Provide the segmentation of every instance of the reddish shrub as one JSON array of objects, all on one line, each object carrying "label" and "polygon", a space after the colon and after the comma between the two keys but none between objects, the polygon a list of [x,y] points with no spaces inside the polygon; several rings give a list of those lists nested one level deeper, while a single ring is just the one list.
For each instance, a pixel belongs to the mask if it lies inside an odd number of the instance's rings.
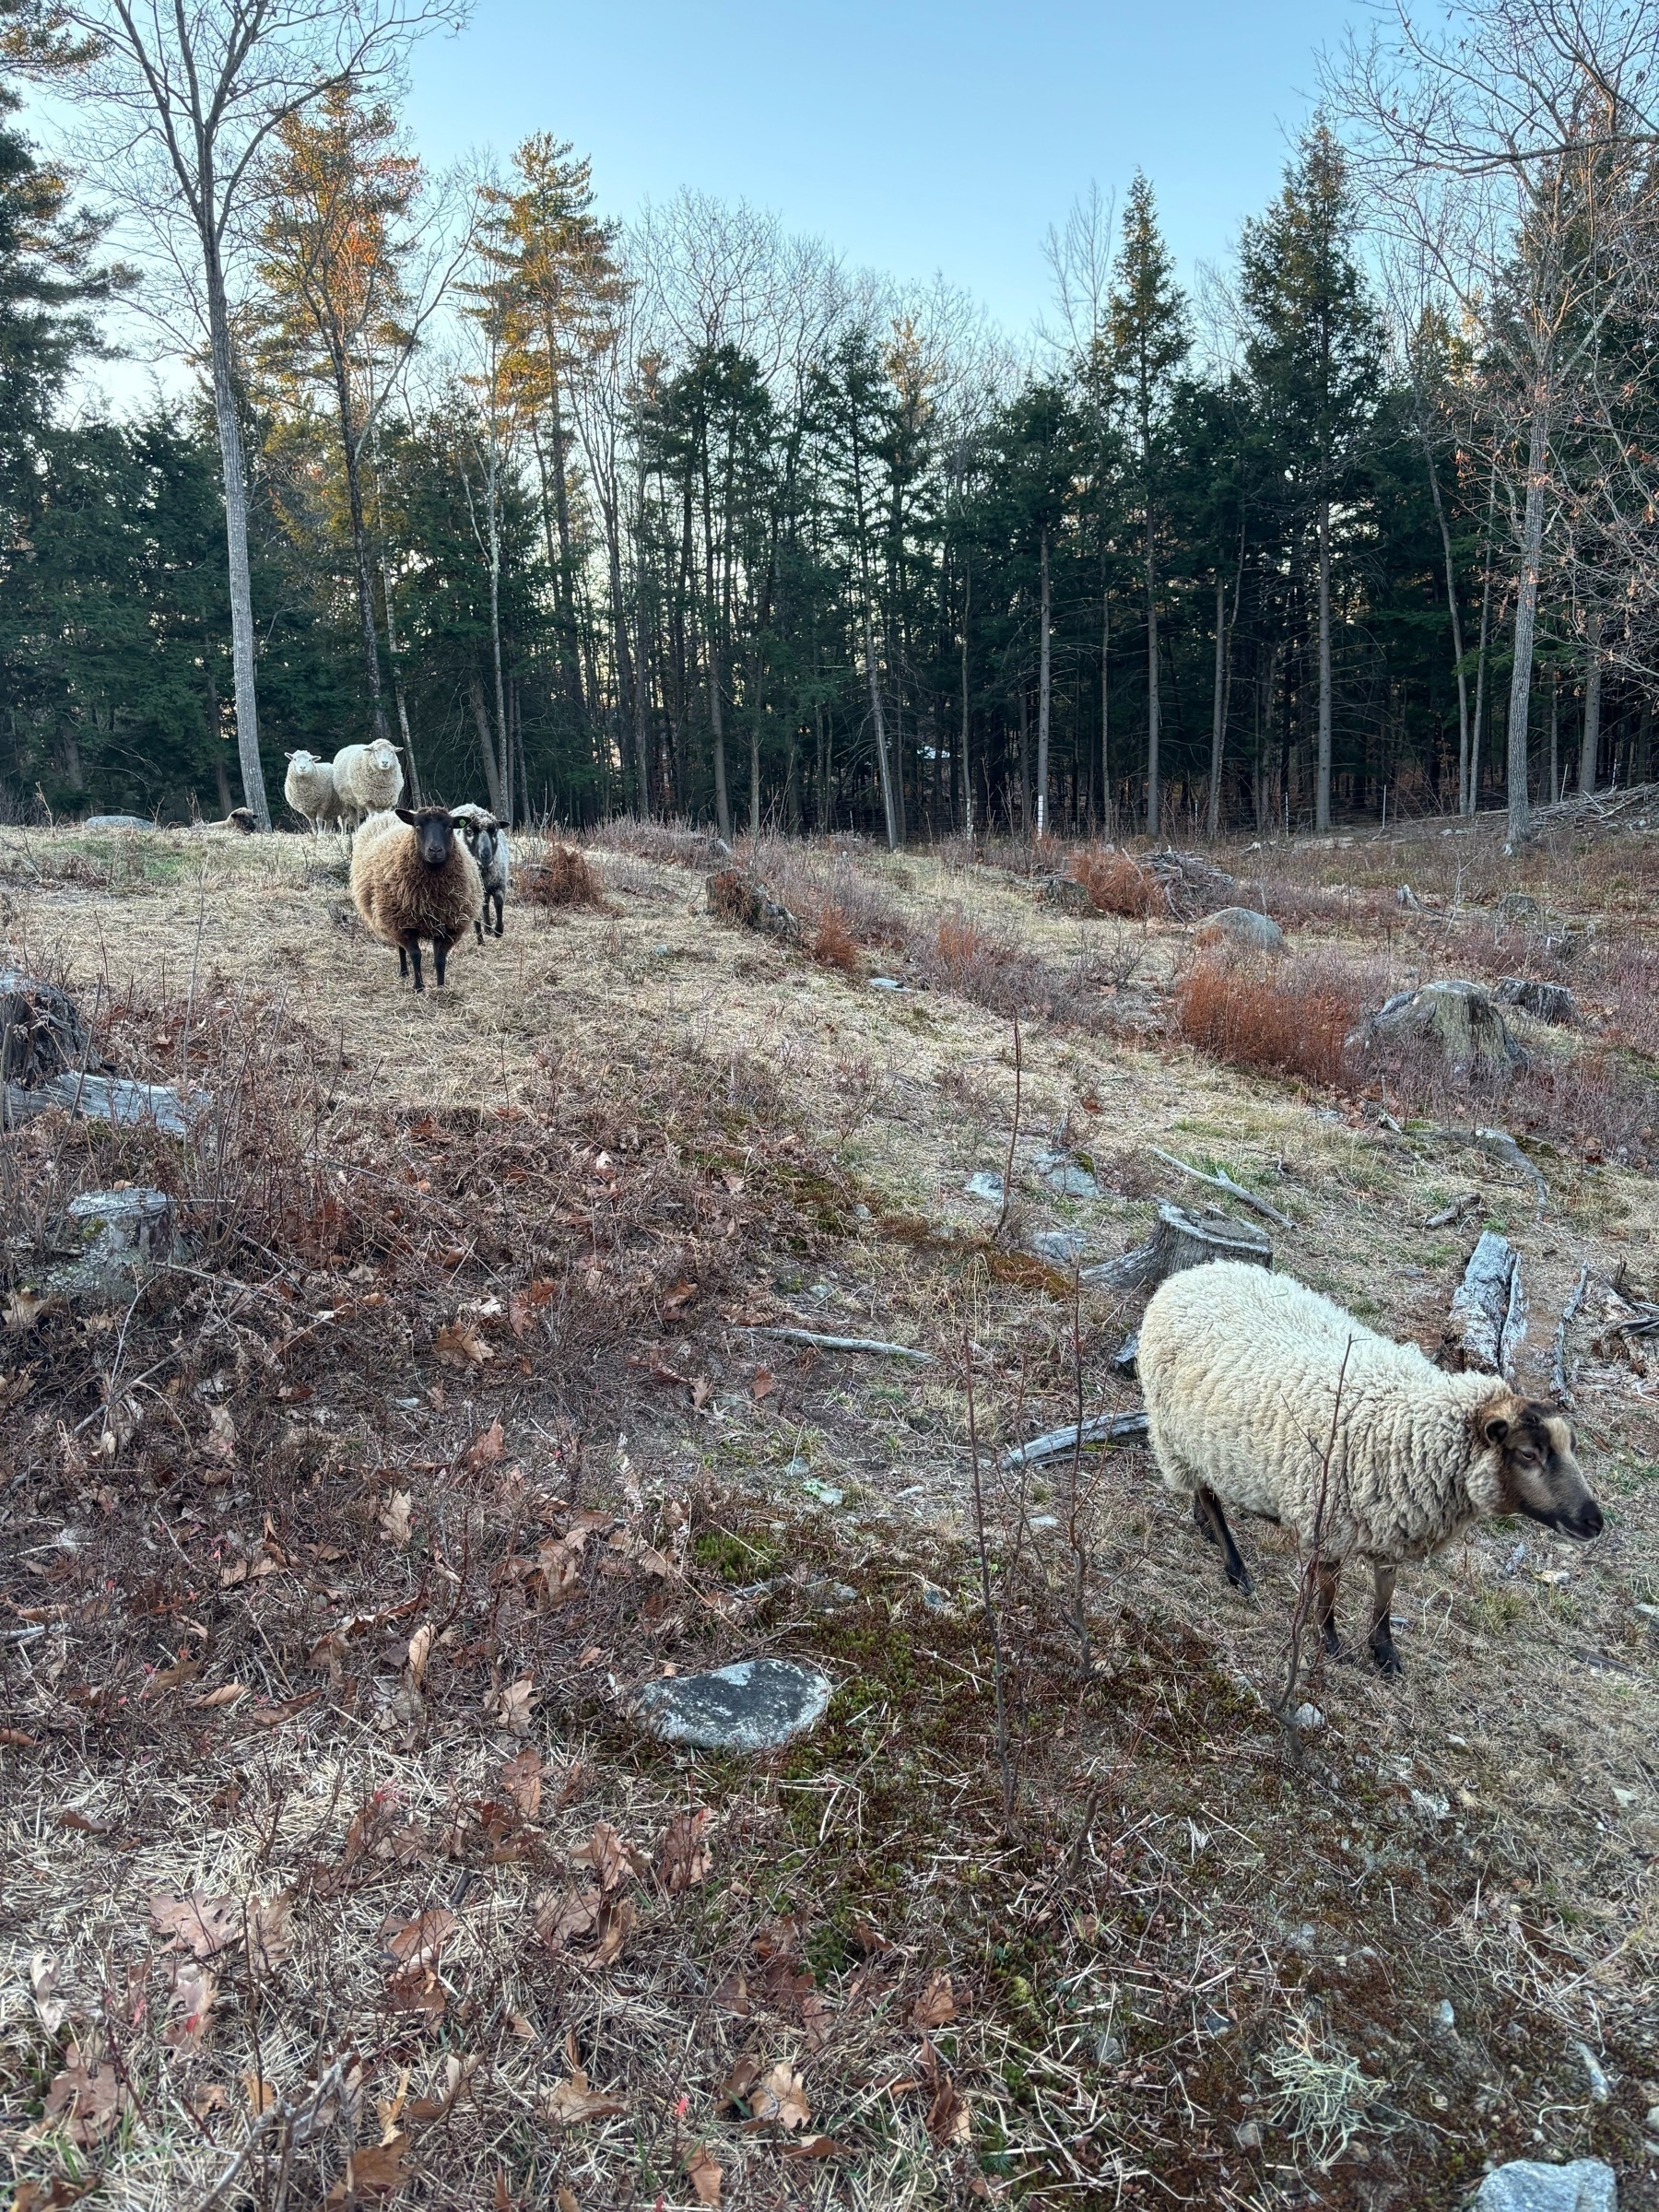
[{"label": "reddish shrub", "polygon": [[549,845],[544,861],[524,869],[521,877],[521,896],[531,903],[549,907],[589,907],[604,911],[606,905],[602,888],[584,853],[576,848],[556,843]]},{"label": "reddish shrub", "polygon": [[821,912],[812,944],[813,958],[819,963],[849,974],[857,973],[859,966],[859,947],[843,910],[836,903],[827,903]]},{"label": "reddish shrub", "polygon": [[1099,912],[1137,919],[1169,913],[1169,901],[1157,877],[1125,853],[1087,848],[1072,856],[1072,873]]},{"label": "reddish shrub", "polygon": [[1334,966],[1311,962],[1273,968],[1220,954],[1208,954],[1195,961],[1179,982],[1175,996],[1178,1031],[1188,1042],[1231,1065],[1325,1086],[1336,1085],[1344,1073],[1345,1041],[1359,1018],[1362,997],[1357,980]]}]

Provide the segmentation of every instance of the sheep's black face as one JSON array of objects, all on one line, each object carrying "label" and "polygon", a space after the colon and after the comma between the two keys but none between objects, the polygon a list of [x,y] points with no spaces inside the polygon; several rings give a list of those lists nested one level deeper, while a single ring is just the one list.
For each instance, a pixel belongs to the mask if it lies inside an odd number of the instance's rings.
[{"label": "sheep's black face", "polygon": [[1512,1396],[1487,1408],[1481,1422],[1483,1440],[1501,1452],[1501,1486],[1505,1507],[1574,1538],[1584,1540],[1599,1535],[1605,1523],[1600,1507],[1587,1486],[1576,1457],[1574,1433],[1566,1415],[1551,1404]]},{"label": "sheep's black face", "polygon": [[414,830],[419,859],[429,867],[441,868],[447,865],[453,846],[454,825],[447,810],[434,807],[415,810],[400,807],[395,810],[399,818]]}]

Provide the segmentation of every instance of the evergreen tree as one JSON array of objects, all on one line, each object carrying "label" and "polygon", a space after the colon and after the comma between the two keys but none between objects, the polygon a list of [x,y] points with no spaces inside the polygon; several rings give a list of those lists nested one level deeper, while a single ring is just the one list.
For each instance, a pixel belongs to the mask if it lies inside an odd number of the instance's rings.
[{"label": "evergreen tree", "polygon": [[1151,186],[1138,171],[1128,193],[1109,311],[1113,381],[1125,422],[1131,463],[1131,492],[1141,519],[1147,641],[1146,819],[1147,836],[1158,839],[1161,825],[1161,680],[1159,629],[1160,479],[1168,459],[1170,419],[1179,372],[1190,351],[1185,298],[1173,283],[1173,265],[1159,228]]}]

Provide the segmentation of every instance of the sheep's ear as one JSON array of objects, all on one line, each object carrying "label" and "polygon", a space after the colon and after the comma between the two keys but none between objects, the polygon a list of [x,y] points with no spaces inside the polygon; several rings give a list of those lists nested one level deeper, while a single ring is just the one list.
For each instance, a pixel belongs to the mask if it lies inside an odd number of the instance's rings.
[{"label": "sheep's ear", "polygon": [[416,816],[413,810],[404,806],[397,806],[394,810],[399,819],[409,826],[414,826],[416,819]]},{"label": "sheep's ear", "polygon": [[1484,1441],[1489,1445],[1500,1445],[1507,1440],[1511,1432],[1512,1423],[1503,1414],[1494,1411],[1483,1415],[1480,1424],[1480,1431]]}]

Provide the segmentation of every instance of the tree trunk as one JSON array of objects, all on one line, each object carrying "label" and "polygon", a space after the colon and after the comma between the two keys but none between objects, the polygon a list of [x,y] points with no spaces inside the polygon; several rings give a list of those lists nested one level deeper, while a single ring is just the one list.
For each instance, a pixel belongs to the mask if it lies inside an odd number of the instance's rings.
[{"label": "tree trunk", "polygon": [[1529,711],[1544,518],[1545,483],[1550,394],[1547,382],[1541,377],[1535,387],[1521,561],[1518,580],[1514,633],[1514,655],[1507,733],[1509,841],[1513,845],[1525,835],[1529,821],[1528,756]]},{"label": "tree trunk", "polygon": [[964,593],[960,647],[960,697],[961,724],[959,762],[962,784],[964,833],[971,845],[974,834],[973,799],[971,764],[971,719],[969,669],[969,636],[971,588],[971,565],[964,559]]},{"label": "tree trunk", "polygon": [[1036,833],[1040,839],[1046,832],[1050,748],[1052,694],[1051,667],[1051,630],[1052,599],[1048,531],[1043,529],[1041,539],[1041,588],[1039,692],[1036,783]]},{"label": "tree trunk", "polygon": [[[271,818],[260,757],[247,520],[246,480],[232,377],[229,312],[216,240],[204,238],[214,404],[221,458],[225,503],[237,736],[244,799],[261,830],[270,830]],[[211,191],[204,194],[204,205],[212,206]]]},{"label": "tree trunk", "polygon": [[476,673],[471,679],[469,692],[491,811],[500,819],[505,819],[502,779],[490,728],[488,705],[482,683]]},{"label": "tree trunk", "polygon": [[1431,447],[1425,433],[1423,443],[1441,547],[1458,694],[1459,727],[1459,815],[1466,815],[1474,810],[1469,801],[1471,738],[1467,686],[1453,547],[1444,504]]},{"label": "tree trunk", "polygon": [[419,774],[412,741],[395,635],[394,607],[389,571],[383,558],[382,567],[382,586],[392,685],[404,753],[408,767],[410,794],[413,806],[418,808],[424,805]]},{"label": "tree trunk", "polygon": [[1598,608],[1589,614],[1587,627],[1583,736],[1580,763],[1579,789],[1585,796],[1594,794],[1599,764],[1602,685],[1602,618]]},{"label": "tree trunk", "polygon": [[1488,665],[1490,632],[1492,571],[1491,530],[1495,502],[1495,473],[1489,493],[1486,555],[1477,655],[1476,700],[1470,735],[1469,782],[1466,812],[1471,817],[1477,813],[1480,784],[1480,754],[1486,706]]},{"label": "tree trunk", "polygon": [[1333,759],[1332,689],[1330,500],[1321,500],[1318,517],[1318,717],[1315,797],[1315,832],[1328,833],[1331,827],[1331,795]]},{"label": "tree trunk", "polygon": [[1103,576],[1101,590],[1100,712],[1101,824],[1103,834],[1110,839],[1112,835],[1113,805],[1110,759],[1110,592]]},{"label": "tree trunk", "polygon": [[1148,511],[1146,545],[1146,583],[1147,630],[1147,835],[1155,841],[1160,834],[1159,738],[1160,677],[1159,631],[1156,594],[1155,532],[1151,515]]},{"label": "tree trunk", "polygon": [[1559,671],[1552,671],[1550,688],[1548,779],[1547,805],[1554,806],[1560,796],[1559,751]]},{"label": "tree trunk", "polygon": [[1206,815],[1206,836],[1214,842],[1219,830],[1226,715],[1227,634],[1224,578],[1218,571],[1216,579],[1216,632],[1211,757]]},{"label": "tree trunk", "polygon": [[359,443],[354,432],[349,385],[344,362],[335,360],[335,381],[352,536],[360,635],[370,705],[371,738],[383,741],[389,735],[382,701],[378,644],[373,608],[373,573],[362,500]]},{"label": "tree trunk", "polygon": [[1028,841],[1031,833],[1031,773],[1029,696],[1022,683],[1019,698],[1020,831]]}]

